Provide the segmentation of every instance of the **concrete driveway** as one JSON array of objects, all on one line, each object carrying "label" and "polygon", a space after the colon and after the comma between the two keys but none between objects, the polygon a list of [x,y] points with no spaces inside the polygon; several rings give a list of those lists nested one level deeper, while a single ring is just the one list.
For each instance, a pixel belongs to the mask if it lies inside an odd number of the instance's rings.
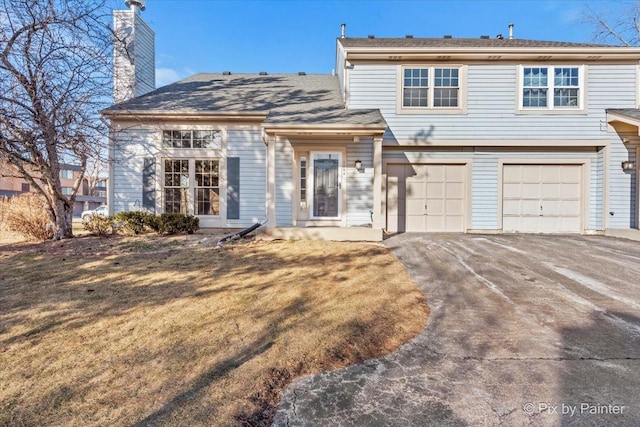
[{"label": "concrete driveway", "polygon": [[425,293],[432,311],[427,328],[414,339],[389,356],[337,371],[303,378],[294,383],[286,390],[275,420],[275,425],[318,426],[366,426],[549,425],[640,426],[640,242],[593,236],[477,235],[417,235],[405,234],[388,239],[385,244],[396,254]]}]

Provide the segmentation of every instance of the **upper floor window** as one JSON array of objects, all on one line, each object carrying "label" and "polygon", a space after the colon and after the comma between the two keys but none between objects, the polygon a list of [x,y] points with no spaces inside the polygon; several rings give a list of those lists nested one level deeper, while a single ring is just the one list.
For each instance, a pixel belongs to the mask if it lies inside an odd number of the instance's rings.
[{"label": "upper floor window", "polygon": [[73,179],[73,172],[72,170],[64,169],[62,170],[61,171],[61,178],[64,179]]},{"label": "upper floor window", "polygon": [[73,188],[71,187],[66,187],[64,186],[61,188],[63,196],[64,195],[72,195],[73,191]]},{"label": "upper floor window", "polygon": [[406,66],[401,68],[401,85],[399,108],[402,112],[419,112],[427,110],[438,110],[438,112],[460,112],[464,109],[462,92],[464,87],[462,66],[449,67],[429,66]]},{"label": "upper floor window", "polygon": [[522,70],[521,109],[526,110],[545,110],[554,109],[579,110],[583,109],[583,92],[584,78],[583,66],[524,66]]},{"label": "upper floor window", "polygon": [[179,130],[169,130],[163,131],[162,140],[163,147],[182,148],[220,148],[221,144],[221,131],[201,130]]}]

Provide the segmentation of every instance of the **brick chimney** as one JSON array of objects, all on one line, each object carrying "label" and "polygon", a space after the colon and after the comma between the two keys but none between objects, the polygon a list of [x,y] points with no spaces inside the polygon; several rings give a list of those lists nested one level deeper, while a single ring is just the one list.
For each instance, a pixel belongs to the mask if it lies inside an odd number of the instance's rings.
[{"label": "brick chimney", "polygon": [[144,21],[140,15],[145,9],[145,0],[126,0],[125,3],[130,9],[114,11],[114,30],[116,38],[114,52],[114,102],[118,103],[147,93],[155,89],[155,35],[153,31]]}]

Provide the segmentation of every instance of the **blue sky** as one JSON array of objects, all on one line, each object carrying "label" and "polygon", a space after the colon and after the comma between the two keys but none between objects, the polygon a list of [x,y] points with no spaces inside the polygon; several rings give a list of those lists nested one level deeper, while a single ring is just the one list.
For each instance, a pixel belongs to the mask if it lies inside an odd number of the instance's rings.
[{"label": "blue sky", "polygon": [[[585,2],[580,0],[511,0],[485,1],[477,0],[455,1],[415,0],[411,1],[319,0],[313,1],[279,0],[236,1],[208,0],[147,0],[146,11],[141,14],[156,32],[156,61],[158,85],[163,85],[199,72],[287,72],[330,73],[334,67],[335,39],[340,33],[340,23],[347,23],[347,37],[364,37],[372,33],[378,37],[404,37],[407,33],[419,37],[440,37],[447,34],[457,37],[495,36],[500,33],[507,36],[509,23],[515,23],[514,35],[518,38],[583,42],[593,41],[593,28],[584,22]],[[597,9],[616,8],[620,1],[592,1],[588,4]],[[115,2],[123,7],[125,1]]]}]

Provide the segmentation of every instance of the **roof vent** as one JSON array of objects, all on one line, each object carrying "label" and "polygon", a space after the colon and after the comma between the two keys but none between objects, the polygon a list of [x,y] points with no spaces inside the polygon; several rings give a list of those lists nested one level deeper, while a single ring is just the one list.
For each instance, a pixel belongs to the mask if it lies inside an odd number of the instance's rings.
[{"label": "roof vent", "polygon": [[404,37],[408,39],[412,39],[414,38],[413,35],[409,35],[411,34],[407,35]]},{"label": "roof vent", "polygon": [[514,28],[514,24],[512,23],[510,23],[508,27],[509,29],[509,39],[513,39],[514,37],[513,32]]},{"label": "roof vent", "polygon": [[306,74],[307,73],[303,71],[299,71],[298,74],[300,76],[305,76]]},{"label": "roof vent", "polygon": [[226,76],[231,75],[231,72],[229,71],[223,71],[223,72],[222,74]]},{"label": "roof vent", "polygon": [[269,74],[265,71],[261,71],[260,70],[259,75],[264,76],[268,75]]},{"label": "roof vent", "polygon": [[491,38],[487,35],[482,35],[481,34],[480,39],[488,39]]},{"label": "roof vent", "polygon": [[496,34],[496,38],[500,40],[503,40],[504,38],[502,34],[498,34],[497,36]]},{"label": "roof vent", "polygon": [[444,35],[443,38],[446,39],[452,39],[452,35]]},{"label": "roof vent", "polygon": [[368,35],[368,38],[371,39],[375,39],[375,35]]}]

